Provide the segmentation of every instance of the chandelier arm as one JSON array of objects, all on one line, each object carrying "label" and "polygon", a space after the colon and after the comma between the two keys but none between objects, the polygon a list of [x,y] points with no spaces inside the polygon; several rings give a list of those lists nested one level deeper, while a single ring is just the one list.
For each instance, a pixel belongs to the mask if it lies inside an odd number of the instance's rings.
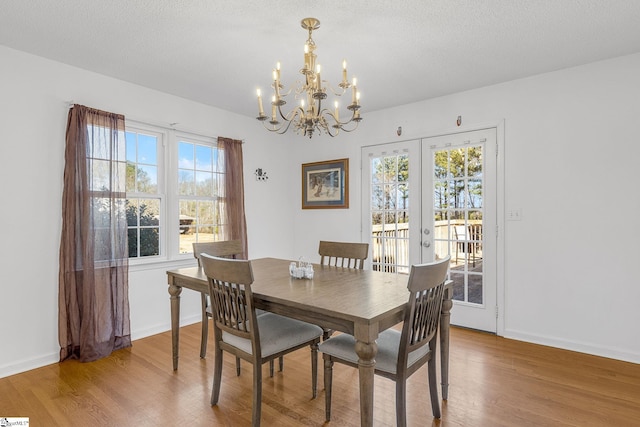
[{"label": "chandelier arm", "polygon": [[331,112],[330,110],[326,108],[322,110],[321,115],[326,115],[331,117],[335,123],[341,127],[350,123],[355,122],[357,123],[363,119],[356,120],[356,114],[355,110],[353,111],[351,116],[348,120],[344,121],[340,121],[336,116],[335,113]]},{"label": "chandelier arm", "polygon": [[[327,126],[325,129],[326,133],[332,137],[334,137],[338,135],[341,129],[341,127],[340,126],[336,127],[332,126]],[[334,129],[334,132],[332,132],[332,129]]]},{"label": "chandelier arm", "polygon": [[[320,111],[319,115],[322,121],[322,128],[326,133],[332,137],[334,137],[338,135],[342,125],[333,112],[326,108]],[[329,121],[333,121],[333,124],[329,125]],[[327,120],[328,116],[331,120]]]},{"label": "chandelier arm", "polygon": [[282,133],[286,132],[286,128],[284,131],[280,132],[283,128],[284,126],[285,128],[284,123],[280,124],[280,126],[269,121],[263,121],[263,125],[267,130],[271,132]]},{"label": "chandelier arm", "polygon": [[[286,127],[282,126],[281,129],[283,130],[278,132],[279,134],[283,134],[286,133],[291,125],[292,122],[290,121],[288,121]],[[283,128],[285,129],[282,129]]]},{"label": "chandelier arm", "polygon": [[354,122],[356,123],[354,127],[352,129],[348,129],[343,127],[340,128],[341,130],[348,133],[348,132],[352,132],[356,130],[358,128],[359,122]]},{"label": "chandelier arm", "polygon": [[346,93],[347,88],[348,88],[352,85],[348,83],[345,87],[340,86],[340,90],[338,91],[337,91],[333,88],[329,82],[325,81],[326,82],[326,86],[330,89],[333,94],[333,95],[341,97],[342,96]]},{"label": "chandelier arm", "polygon": [[281,89],[280,91],[280,98],[283,98],[289,95],[293,90],[293,88],[289,88],[289,90],[287,92],[283,94],[282,91]]},{"label": "chandelier arm", "polygon": [[290,120],[284,114],[282,110],[282,106],[280,104],[277,108],[279,114],[282,119],[289,122]]},{"label": "chandelier arm", "polygon": [[333,121],[334,122],[338,124],[341,124],[339,120],[336,118],[335,113],[334,113],[327,108],[325,108],[321,110],[318,115],[321,117],[325,117],[326,116],[330,117]]},{"label": "chandelier arm", "polygon": [[[278,133],[282,134],[288,131],[292,124],[295,124],[294,128],[299,130],[301,121],[304,116],[304,112],[301,107],[297,107],[285,115],[279,105],[278,109],[281,117],[286,122],[286,126],[283,125],[278,128],[279,132]],[[300,117],[297,119],[295,118]]]},{"label": "chandelier arm", "polygon": [[[340,126],[343,131],[346,132],[351,132],[357,129],[359,124],[362,119],[354,109],[352,116],[348,121],[344,122],[340,122]],[[345,125],[355,123],[355,125],[350,129],[344,127]]]},{"label": "chandelier arm", "polygon": [[[358,127],[361,120],[362,122],[362,119],[355,111],[352,113],[352,117],[348,120],[344,122],[337,121],[337,123],[344,132],[352,132],[356,130]],[[350,129],[345,127],[346,125],[354,123],[356,124]]]},{"label": "chandelier arm", "polygon": [[280,107],[279,110],[281,116],[284,120],[289,122],[293,122],[297,115],[298,116],[304,116],[304,112],[302,108],[298,106],[292,110],[286,115],[284,115]]},{"label": "chandelier arm", "polygon": [[[263,121],[262,123],[265,129],[271,132],[276,132],[280,133],[279,131],[281,130],[283,126],[281,126],[276,128],[275,125],[270,125],[266,124],[268,123],[267,121]],[[272,126],[274,127],[269,127]]]},{"label": "chandelier arm", "polygon": [[285,127],[285,123],[283,123],[278,127],[274,127],[276,126],[272,124],[273,128],[271,128],[264,122],[263,121],[263,125],[268,131],[273,132],[275,132],[279,134],[283,134],[287,132],[292,122],[288,121],[287,121]]}]

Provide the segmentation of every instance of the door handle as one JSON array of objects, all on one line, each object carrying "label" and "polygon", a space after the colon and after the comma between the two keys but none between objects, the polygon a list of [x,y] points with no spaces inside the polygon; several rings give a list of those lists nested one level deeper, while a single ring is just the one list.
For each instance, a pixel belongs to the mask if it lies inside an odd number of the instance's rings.
[{"label": "door handle", "polygon": [[425,248],[429,248],[431,245],[430,241],[424,241],[422,244],[423,247]]}]

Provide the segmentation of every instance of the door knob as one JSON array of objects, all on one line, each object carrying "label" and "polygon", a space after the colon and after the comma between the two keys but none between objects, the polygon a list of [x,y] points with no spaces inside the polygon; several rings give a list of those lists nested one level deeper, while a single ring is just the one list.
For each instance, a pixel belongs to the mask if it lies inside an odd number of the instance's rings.
[{"label": "door knob", "polygon": [[423,247],[428,248],[432,245],[431,244],[429,241],[424,241],[422,244]]}]

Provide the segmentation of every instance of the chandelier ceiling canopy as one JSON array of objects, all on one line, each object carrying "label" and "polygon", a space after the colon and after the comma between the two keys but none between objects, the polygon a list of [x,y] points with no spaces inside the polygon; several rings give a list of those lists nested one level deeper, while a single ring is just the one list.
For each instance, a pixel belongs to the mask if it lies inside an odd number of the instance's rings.
[{"label": "chandelier ceiling canopy", "polygon": [[[304,79],[295,86],[286,90],[280,79],[280,63],[278,62],[272,74],[273,78],[271,104],[271,117],[264,114],[261,89],[257,90],[259,113],[257,119],[262,122],[267,130],[283,134],[291,127],[298,133],[311,138],[316,131],[320,134],[325,133],[333,137],[341,131],[350,132],[356,129],[362,119],[360,115],[360,94],[357,89],[357,82],[355,76],[350,83],[348,77],[346,60],[343,61],[342,80],[338,85],[339,89],[335,89],[325,80],[321,79],[321,65],[317,62],[316,45],[312,37],[312,32],[320,27],[320,21],[314,18],[306,18],[301,21],[301,26],[308,31],[308,38],[304,47],[304,63],[300,71]],[[323,104],[327,99],[328,90],[337,98],[345,94],[351,88],[351,102],[346,106],[348,119],[344,121],[340,120],[339,102],[335,100],[332,109]],[[282,110],[287,103],[285,98],[292,93],[297,105],[287,113]]]}]

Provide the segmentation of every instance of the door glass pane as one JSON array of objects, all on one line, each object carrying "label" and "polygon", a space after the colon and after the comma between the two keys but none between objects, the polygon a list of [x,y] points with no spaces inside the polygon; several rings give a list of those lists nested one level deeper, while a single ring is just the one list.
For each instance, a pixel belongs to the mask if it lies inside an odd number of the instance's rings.
[{"label": "door glass pane", "polygon": [[382,185],[373,184],[371,188],[371,210],[378,210],[383,208],[383,201],[384,193]]},{"label": "door glass pane", "polygon": [[482,152],[483,146],[478,146],[441,150],[434,152],[434,186],[433,191],[434,211],[434,248],[436,257],[440,258],[451,255],[450,278],[454,283],[454,300],[475,304],[483,304],[483,270],[482,266],[483,226],[483,193]]},{"label": "door glass pane", "polygon": [[373,269],[377,271],[408,273],[410,265],[409,256],[409,215],[408,211],[409,199],[409,158],[406,153],[399,155],[394,153],[390,155],[383,155],[370,158],[371,176],[370,188],[371,192],[371,199],[370,212],[372,234],[371,243]]}]

